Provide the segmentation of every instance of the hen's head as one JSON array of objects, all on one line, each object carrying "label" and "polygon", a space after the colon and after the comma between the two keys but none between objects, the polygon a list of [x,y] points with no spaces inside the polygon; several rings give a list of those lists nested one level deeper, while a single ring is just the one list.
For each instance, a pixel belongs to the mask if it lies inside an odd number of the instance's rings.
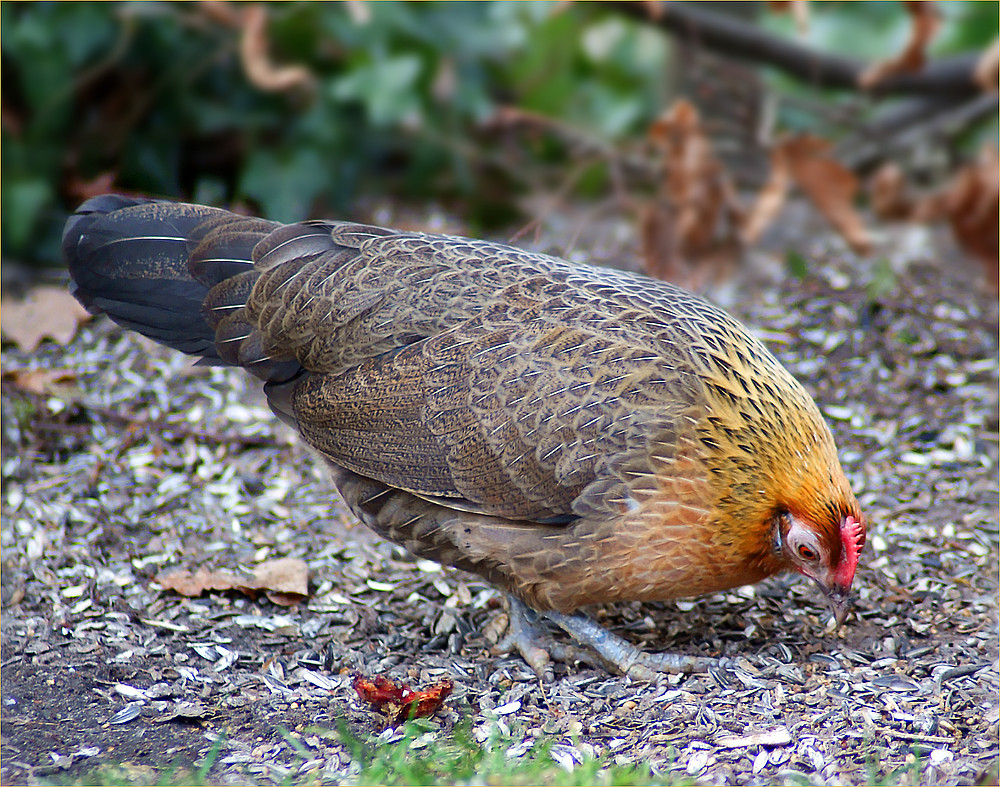
[{"label": "hen's head", "polygon": [[850,592],[857,566],[860,553],[866,538],[866,528],[863,520],[851,514],[844,515],[837,528],[824,527],[797,516],[791,512],[785,512],[778,519],[776,529],[777,551],[791,569],[814,580],[826,597],[835,616],[838,625],[842,624],[850,609]]}]

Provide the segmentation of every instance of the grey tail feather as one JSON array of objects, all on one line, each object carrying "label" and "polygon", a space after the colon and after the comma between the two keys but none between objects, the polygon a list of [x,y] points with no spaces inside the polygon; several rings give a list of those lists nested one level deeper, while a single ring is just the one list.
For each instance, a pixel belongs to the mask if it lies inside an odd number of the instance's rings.
[{"label": "grey tail feather", "polygon": [[176,206],[167,202],[105,194],[85,202],[67,222],[63,237],[63,253],[73,281],[73,294],[92,313],[104,312],[118,324],[180,351],[201,356],[210,363],[219,361],[213,333],[201,314],[201,305],[210,288],[192,278],[187,269],[187,262],[194,245],[188,238],[207,215],[191,206]]},{"label": "grey tail feather", "polygon": [[[205,301],[212,289],[231,290],[228,280],[252,270],[252,251],[257,242],[280,225],[203,206],[105,194],[85,202],[67,222],[63,237],[63,253],[72,278],[74,295],[92,313],[105,313],[115,322],[170,347],[202,358],[202,363],[221,364],[234,361],[219,354],[215,328],[206,317]],[[265,379],[286,378],[297,371],[298,364],[285,362],[250,370]],[[238,288],[248,295],[253,276]]]}]

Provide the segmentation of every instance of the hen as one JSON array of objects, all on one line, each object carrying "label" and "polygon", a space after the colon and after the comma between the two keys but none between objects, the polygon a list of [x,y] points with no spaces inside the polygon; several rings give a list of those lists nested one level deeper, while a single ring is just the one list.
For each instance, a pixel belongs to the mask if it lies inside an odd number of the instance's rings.
[{"label": "hen", "polygon": [[585,266],[499,244],[333,221],[283,225],[208,207],[107,195],[87,201],[67,223],[63,247],[79,300],[93,312],[105,312],[119,324],[212,364],[240,365],[262,380],[270,407],[327,461],[342,498],[362,522],[412,553],[478,574],[510,594],[510,626],[503,647],[518,650],[539,673],[549,659],[541,618],[561,626],[592,656],[630,675],[647,678],[655,671],[704,669],[706,659],[641,652],[577,611],[597,602],[661,600],[711,593],[793,570],[816,581],[842,623],[865,534],[864,521],[837,458],[831,434],[810,396],[758,341],[725,312],[670,284],[623,272]]}]

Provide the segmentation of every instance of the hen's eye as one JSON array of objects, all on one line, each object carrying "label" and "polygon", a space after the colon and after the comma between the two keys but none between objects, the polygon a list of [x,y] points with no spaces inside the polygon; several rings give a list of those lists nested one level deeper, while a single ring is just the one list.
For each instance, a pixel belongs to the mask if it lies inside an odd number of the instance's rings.
[{"label": "hen's eye", "polygon": [[815,561],[818,557],[817,551],[804,544],[799,546],[797,550],[800,557],[808,561]]}]

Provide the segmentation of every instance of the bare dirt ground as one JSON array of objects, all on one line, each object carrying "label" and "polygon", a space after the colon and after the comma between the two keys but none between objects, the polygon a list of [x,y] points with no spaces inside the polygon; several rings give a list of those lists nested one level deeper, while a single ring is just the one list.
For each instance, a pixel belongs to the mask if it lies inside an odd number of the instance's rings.
[{"label": "bare dirt ground", "polygon": [[[99,764],[114,764],[148,784],[170,764],[196,765],[223,735],[208,781],[227,783],[348,780],[358,767],[337,737],[316,733],[341,721],[360,736],[381,731],[384,718],[363,704],[350,686],[349,671],[402,677],[417,688],[449,676],[456,688],[433,722],[440,735],[465,722],[481,740],[499,726],[515,759],[539,736],[556,735],[554,754],[567,768],[592,753],[707,783],[867,783],[869,774],[936,784],[996,783],[998,752],[998,302],[943,247],[901,255],[879,273],[817,243],[803,251],[810,264],[808,275],[731,286],[728,306],[760,334],[815,396],[831,422],[849,475],[871,525],[857,582],[858,606],[847,627],[834,633],[818,592],[799,579],[783,578],[699,600],[598,609],[599,619],[645,648],[738,658],[736,668],[641,685],[584,664],[556,665],[554,683],[540,683],[518,658],[489,653],[504,618],[497,593],[477,578],[414,559],[371,535],[342,508],[319,463],[270,416],[254,386],[233,370],[193,368],[189,360],[96,319],[66,347],[48,343],[31,355],[9,346],[2,353],[2,604],[0,777],[4,785],[79,778]],[[159,589],[155,575],[172,568],[252,566],[283,555],[305,559],[311,571],[309,599],[291,608],[229,592],[190,599]],[[42,394],[24,390],[28,370],[50,371]]]}]

